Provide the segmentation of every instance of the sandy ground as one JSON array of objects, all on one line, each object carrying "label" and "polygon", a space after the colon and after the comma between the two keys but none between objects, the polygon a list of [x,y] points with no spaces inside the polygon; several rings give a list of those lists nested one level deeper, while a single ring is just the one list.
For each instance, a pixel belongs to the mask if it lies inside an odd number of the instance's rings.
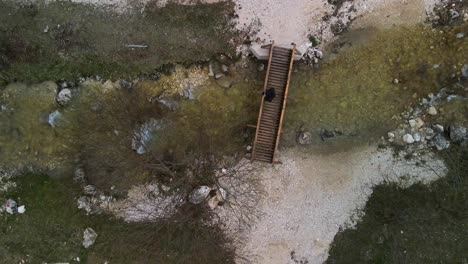
[{"label": "sandy ground", "polygon": [[386,182],[397,182],[406,187],[416,182],[428,183],[446,174],[446,169],[442,161],[438,160],[431,156],[423,157],[431,167],[415,166],[416,160],[408,161],[403,158],[394,158],[391,150],[378,150],[373,147],[361,147],[349,151],[332,154],[323,154],[305,155],[294,149],[289,150],[281,155],[282,165],[268,166],[261,171],[258,176],[262,181],[265,188],[265,195],[258,205],[263,216],[255,224],[251,230],[246,231],[241,241],[245,245],[241,250],[242,254],[249,256],[248,263],[269,264],[279,264],[296,263],[291,257],[291,252],[295,252],[295,260],[310,264],[321,263],[327,259],[329,246],[340,227],[352,227],[372,192],[372,186]]},{"label": "sandy ground", "polygon": [[332,16],[327,22],[322,19],[325,15],[334,13],[334,6],[328,3],[327,0],[264,0],[260,1],[244,0],[235,0],[238,4],[237,8],[237,12],[239,16],[239,28],[257,27],[258,31],[256,36],[260,42],[268,42],[272,40],[281,45],[289,45],[293,43],[301,46],[308,42],[308,35],[314,35],[320,38],[325,43],[334,39],[334,36],[330,29],[330,26],[340,20],[346,23],[357,18],[360,27],[373,26],[382,26],[387,27],[396,24],[410,24],[422,21],[426,18],[426,12],[430,12],[437,0],[357,0],[344,4],[336,16]]}]

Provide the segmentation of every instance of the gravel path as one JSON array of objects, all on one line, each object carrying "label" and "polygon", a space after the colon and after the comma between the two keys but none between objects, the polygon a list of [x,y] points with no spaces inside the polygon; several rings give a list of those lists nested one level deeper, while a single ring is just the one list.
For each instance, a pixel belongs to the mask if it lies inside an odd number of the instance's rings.
[{"label": "gravel path", "polygon": [[[360,213],[372,192],[372,187],[387,181],[400,183],[403,187],[408,186],[416,182],[428,183],[446,174],[446,169],[442,161],[438,160],[431,156],[422,157],[431,167],[415,166],[416,160],[408,161],[403,158],[394,158],[391,150],[380,151],[372,147],[367,147],[345,152],[328,155],[304,155],[293,149],[280,156],[283,164],[265,168],[260,174],[266,193],[259,205],[260,210],[264,215],[249,231],[245,232],[243,253],[250,256],[249,262],[261,264],[311,263],[323,263],[328,256],[329,246],[340,227],[351,227],[358,218]],[[303,260],[309,262],[294,262]],[[294,258],[290,257],[294,251]]]}]

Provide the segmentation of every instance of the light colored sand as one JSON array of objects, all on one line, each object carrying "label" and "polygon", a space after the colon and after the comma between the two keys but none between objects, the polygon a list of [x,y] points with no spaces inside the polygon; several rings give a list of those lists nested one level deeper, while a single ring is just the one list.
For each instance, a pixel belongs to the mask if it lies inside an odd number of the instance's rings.
[{"label": "light colored sand", "polygon": [[[309,264],[320,263],[327,259],[329,246],[340,227],[352,226],[363,208],[372,192],[372,187],[385,181],[398,182],[403,186],[407,186],[419,181],[427,183],[445,175],[446,169],[442,161],[438,160],[431,156],[423,157],[431,167],[424,167],[416,166],[414,161],[407,161],[403,159],[395,159],[391,150],[379,151],[372,147],[367,147],[345,152],[328,155],[303,155],[292,149],[280,156],[284,165],[266,168],[258,175],[262,180],[266,191],[264,198],[260,201],[259,208],[264,215],[242,239],[245,244],[241,252],[250,256],[248,263],[269,264],[280,264],[295,263],[291,258],[291,251],[295,252],[297,260],[307,260]],[[401,179],[408,176],[406,180]]]},{"label": "light colored sand", "polygon": [[325,14],[333,14],[333,5],[328,4],[327,0],[263,0],[259,1],[245,0],[236,0],[239,17],[239,22],[238,27],[242,29],[246,28],[250,25],[261,24],[258,28],[259,32],[256,35],[260,42],[268,42],[272,40],[281,45],[288,45],[293,42],[300,46],[304,45],[308,40],[307,36],[310,34],[317,36],[325,43],[334,39],[334,35],[331,33],[330,26],[338,20],[342,20],[345,24],[351,19],[357,18],[356,22],[361,23],[361,26],[382,26],[387,27],[393,24],[410,24],[423,21],[426,17],[426,12],[430,12],[436,0],[356,0],[344,4],[341,10],[344,10],[343,14],[337,17],[334,17],[327,21],[322,20]]}]

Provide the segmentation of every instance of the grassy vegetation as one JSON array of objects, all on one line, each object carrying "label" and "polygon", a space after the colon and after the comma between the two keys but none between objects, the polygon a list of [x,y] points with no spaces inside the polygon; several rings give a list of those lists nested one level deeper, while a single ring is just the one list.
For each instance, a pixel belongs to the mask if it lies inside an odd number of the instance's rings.
[{"label": "grassy vegetation", "polygon": [[[62,1],[52,2],[48,4],[26,4],[7,0],[0,2],[0,13],[5,15],[0,17],[0,85],[14,81],[34,82],[65,79],[72,80],[82,76],[99,75],[105,78],[133,78],[140,75],[149,75],[164,65],[174,63],[190,63],[207,60],[222,52],[232,55],[234,48],[229,41],[235,36],[228,16],[233,12],[231,3],[189,6],[170,4],[163,8],[157,8],[153,2],[148,3],[142,14],[139,10],[119,14],[103,8],[98,9],[91,5]],[[147,49],[131,49],[124,46],[128,44],[139,44],[148,45]]]},{"label": "grassy vegetation", "polygon": [[428,186],[416,185],[406,189],[401,189],[394,185],[385,185],[376,187],[365,209],[365,216],[355,229],[343,231],[336,235],[327,263],[454,263],[467,263],[468,255],[466,251],[468,244],[468,149],[455,147],[440,153],[450,169],[447,177],[442,178]]},{"label": "grassy vegetation", "polygon": [[[228,242],[221,235],[219,230],[215,227],[207,227],[200,223],[201,219],[194,217],[190,221],[146,224],[129,224],[105,215],[99,216],[86,216],[77,209],[74,199],[78,191],[66,181],[55,180],[43,175],[28,175],[17,178],[18,188],[2,197],[11,197],[16,199],[26,206],[27,212],[21,215],[0,214],[0,263],[17,263],[22,259],[29,260],[29,263],[58,262],[69,262],[74,263],[73,259],[79,257],[82,263],[103,263],[107,260],[111,263],[129,264],[134,263],[233,263],[233,252],[227,249]],[[96,242],[91,248],[86,249],[81,245],[83,232],[88,227],[92,228],[99,234]]]},{"label": "grassy vegetation", "polygon": [[[388,30],[372,32],[365,45],[355,45],[337,54],[334,60],[324,61],[320,66],[320,70],[312,69],[301,70],[293,75],[285,119],[285,138],[290,142],[295,142],[296,132],[300,126],[312,131],[318,128],[324,128],[330,130],[338,129],[346,134],[360,135],[366,143],[370,137],[383,134],[400,121],[392,117],[415,103],[420,98],[440,89],[453,79],[460,75],[460,69],[468,56],[468,47],[466,38],[456,40],[455,33],[467,31],[467,24],[459,28],[448,29],[441,31],[422,26],[407,27],[396,27]],[[396,78],[399,84],[393,83]],[[330,58],[335,55],[328,53]]]}]

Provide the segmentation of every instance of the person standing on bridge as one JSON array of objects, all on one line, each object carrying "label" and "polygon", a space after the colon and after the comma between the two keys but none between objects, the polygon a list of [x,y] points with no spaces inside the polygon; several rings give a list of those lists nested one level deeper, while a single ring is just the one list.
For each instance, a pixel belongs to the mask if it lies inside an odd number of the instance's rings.
[{"label": "person standing on bridge", "polygon": [[276,93],[274,88],[269,88],[269,90],[268,88],[264,94],[265,94],[265,100],[269,102],[272,102],[275,97],[276,97]]}]

